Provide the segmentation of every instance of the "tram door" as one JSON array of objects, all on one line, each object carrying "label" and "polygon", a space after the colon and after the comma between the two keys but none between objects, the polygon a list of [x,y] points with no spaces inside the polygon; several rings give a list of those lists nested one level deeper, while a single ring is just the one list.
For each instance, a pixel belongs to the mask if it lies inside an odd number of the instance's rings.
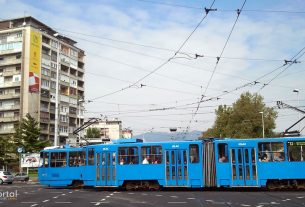
[{"label": "tram door", "polygon": [[167,150],[166,153],[166,180],[167,186],[185,186],[187,185],[188,175],[187,154],[187,150]]},{"label": "tram door", "polygon": [[257,171],[255,151],[255,148],[232,148],[231,151],[231,156],[232,176],[233,186],[257,186],[258,184]]},{"label": "tram door", "polygon": [[116,153],[114,152],[105,151],[103,152],[99,152],[95,155],[97,156],[96,159],[97,160],[96,165],[96,180],[97,186],[113,186],[115,185],[116,175]]}]

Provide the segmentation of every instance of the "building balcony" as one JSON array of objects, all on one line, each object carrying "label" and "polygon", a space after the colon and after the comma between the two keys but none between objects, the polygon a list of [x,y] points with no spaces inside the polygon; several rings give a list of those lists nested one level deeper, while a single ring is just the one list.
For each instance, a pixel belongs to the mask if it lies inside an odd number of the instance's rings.
[{"label": "building balcony", "polygon": [[41,129],[40,133],[43,134],[49,134],[49,130],[47,129]]},{"label": "building balcony", "polygon": [[51,56],[47,54],[42,54],[42,58],[46,60],[51,60]]},{"label": "building balcony", "polygon": [[84,76],[81,77],[77,76],[77,80],[84,81]]},{"label": "building balcony", "polygon": [[0,61],[0,66],[13,65],[17,64],[21,64],[21,59],[6,59],[8,60],[4,60]]},{"label": "building balcony", "polygon": [[69,113],[68,115],[70,116],[68,117],[77,118],[76,112],[75,114],[73,113]]},{"label": "building balcony", "polygon": [[8,94],[0,95],[0,100],[5,99],[13,99],[20,98],[20,94],[18,92],[17,94],[13,93],[12,94]]},{"label": "building balcony", "polygon": [[60,130],[59,135],[61,136],[68,137],[69,135],[69,133],[67,132],[61,132]]},{"label": "building balcony", "polygon": [[40,123],[49,123],[50,121],[50,119],[46,118],[44,118],[40,117]]},{"label": "building balcony", "polygon": [[48,97],[41,96],[41,100],[44,101],[49,102],[50,100],[50,98]]},{"label": "building balcony", "polygon": [[78,86],[77,89],[80,90],[84,91],[84,86]]},{"label": "building balcony", "polygon": [[14,122],[19,121],[19,117],[18,116],[16,117],[0,117],[0,122]]},{"label": "building balcony", "polygon": [[9,87],[18,87],[19,85],[19,88],[21,84],[20,80],[19,82],[6,82],[1,86],[0,87],[4,87],[2,88]]},{"label": "building balcony", "polygon": [[10,76],[17,75],[21,74],[20,70],[15,70],[13,71],[4,71],[3,74],[4,78],[6,76]]},{"label": "building balcony", "polygon": [[15,133],[15,129],[13,128],[11,129],[0,129],[0,134],[10,134]]},{"label": "building balcony", "polygon": [[49,112],[49,109],[44,107],[42,107],[41,106],[40,111],[45,112]]},{"label": "building balcony", "polygon": [[4,111],[15,110],[19,110],[20,109],[20,105],[18,104],[19,105],[14,105],[2,106],[0,107],[0,111]]}]

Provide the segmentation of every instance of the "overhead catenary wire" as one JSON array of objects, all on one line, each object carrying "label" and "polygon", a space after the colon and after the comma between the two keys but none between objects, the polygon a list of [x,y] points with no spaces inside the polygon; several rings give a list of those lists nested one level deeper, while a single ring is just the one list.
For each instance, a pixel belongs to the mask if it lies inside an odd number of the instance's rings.
[{"label": "overhead catenary wire", "polygon": [[177,51],[175,52],[173,56],[171,56],[168,60],[164,62],[153,70],[147,74],[136,81],[132,84],[123,88],[112,92],[89,100],[89,101],[93,102],[92,101],[102,98],[106,96],[112,95],[117,93],[128,89],[132,87],[140,82],[146,78],[159,70],[169,63],[180,51],[187,42],[205,19],[213,6],[215,2],[215,0],[214,0],[211,5],[209,9],[205,8],[205,11],[206,13],[196,26],[189,35],[183,42],[179,47]]},{"label": "overhead catenary wire", "polygon": [[[189,9],[194,9],[198,10],[203,9],[200,7],[192,6],[176,4],[164,2],[148,0],[133,0],[136,1],[153,4],[166,6],[173,7]],[[271,10],[253,9],[245,9],[244,12],[252,12],[269,13],[283,13],[300,14],[305,14],[305,11],[284,10]],[[218,9],[218,11],[225,12],[232,12],[236,10],[226,9]]]},{"label": "overhead catenary wire", "polygon": [[186,133],[187,133],[191,125],[194,118],[198,112],[201,102],[205,96],[207,91],[214,76],[215,72],[216,71],[224,51],[227,46],[227,45],[234,30],[237,22],[243,9],[245,5],[247,0],[244,0],[243,5],[242,3],[241,9],[237,9],[237,16],[232,27],[223,47],[220,54],[217,58],[213,71],[210,77],[207,85],[206,88],[205,88],[200,100],[201,100],[198,104],[196,109],[194,113],[193,112],[192,117],[190,121],[188,126],[187,127]]}]

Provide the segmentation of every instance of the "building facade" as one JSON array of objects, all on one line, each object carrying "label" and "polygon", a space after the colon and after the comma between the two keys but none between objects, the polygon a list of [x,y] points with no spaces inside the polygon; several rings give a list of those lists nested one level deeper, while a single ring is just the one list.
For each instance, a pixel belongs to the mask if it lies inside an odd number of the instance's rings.
[{"label": "building facade", "polygon": [[91,138],[87,138],[87,141],[97,143],[107,142],[118,139],[122,138],[122,122],[118,120],[103,120],[105,121],[100,121],[91,125],[90,128],[95,128],[99,129],[100,133],[100,135],[99,137]]},{"label": "building facade", "polygon": [[39,121],[41,130],[41,139],[49,140],[54,143],[54,137],[58,137],[58,144],[64,144],[69,136],[79,126],[83,123],[84,119],[84,69],[84,51],[76,47],[76,42],[69,38],[60,35],[53,29],[32,17],[25,17],[0,21],[0,135],[9,134],[13,134],[18,121],[28,113]]}]

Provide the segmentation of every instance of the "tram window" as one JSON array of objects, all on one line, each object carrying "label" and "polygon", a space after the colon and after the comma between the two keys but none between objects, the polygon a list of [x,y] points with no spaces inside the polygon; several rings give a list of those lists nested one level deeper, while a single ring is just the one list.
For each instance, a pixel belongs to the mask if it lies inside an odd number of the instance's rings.
[{"label": "tram window", "polygon": [[119,155],[118,164],[123,165],[133,164],[137,164],[139,163],[138,154],[138,148],[136,147],[119,147]]},{"label": "tram window", "polygon": [[161,164],[163,159],[162,152],[162,147],[160,146],[143,146],[145,147],[141,147],[141,153],[142,163],[145,164]]},{"label": "tram window", "polygon": [[258,143],[259,153],[259,161],[264,162],[272,162],[283,161],[285,160],[284,147],[284,143],[282,142],[260,142],[262,143]]},{"label": "tram window", "polygon": [[94,165],[94,150],[92,147],[88,152],[88,165]]},{"label": "tram window", "polygon": [[191,144],[189,148],[190,162],[193,163],[198,163],[199,161],[199,146],[196,144]]},{"label": "tram window", "polygon": [[292,162],[297,161],[305,161],[305,141],[289,141],[287,142],[288,152],[288,160]]},{"label": "tram window", "polygon": [[45,152],[41,152],[40,155],[40,167],[49,167],[49,153]]},{"label": "tram window", "polygon": [[86,155],[85,151],[75,151],[73,152],[69,152],[69,166],[72,167],[81,166],[85,165],[86,157]]},{"label": "tram window", "polygon": [[228,145],[223,143],[224,144],[218,144],[218,159],[220,163],[227,163],[229,161],[228,156]]},{"label": "tram window", "polygon": [[67,155],[66,157],[67,153],[65,152],[52,152],[51,155],[51,161],[50,163],[51,167],[66,167],[66,161]]}]

